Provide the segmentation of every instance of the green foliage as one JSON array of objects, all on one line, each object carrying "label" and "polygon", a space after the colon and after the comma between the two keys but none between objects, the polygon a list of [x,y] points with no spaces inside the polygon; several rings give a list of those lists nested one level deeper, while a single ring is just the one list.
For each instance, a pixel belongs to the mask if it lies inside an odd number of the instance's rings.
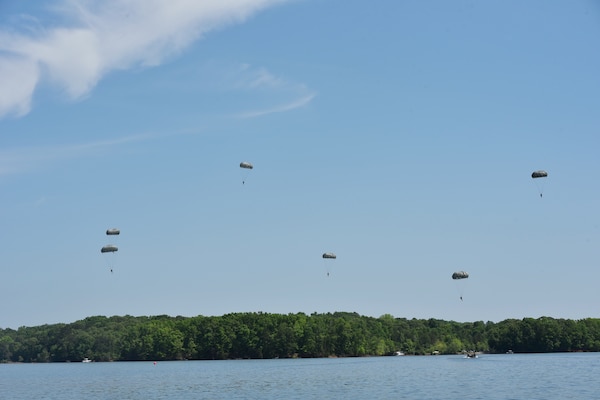
[{"label": "green foliage", "polygon": [[232,313],[217,317],[196,316],[191,318],[162,316],[146,317],[118,316],[108,317],[96,316],[72,323],[0,330],[0,362],[52,362],[81,361],[85,356],[96,361],[210,359],[379,356],[401,351],[407,354],[453,354],[468,350],[503,353],[509,350],[516,352],[549,352],[600,351],[600,319],[567,320],[544,317],[538,318],[510,319],[497,323],[477,321],[472,323],[462,323],[432,319],[427,320],[396,318],[388,314],[375,318],[351,313],[338,312],[322,314],[303,314]]}]

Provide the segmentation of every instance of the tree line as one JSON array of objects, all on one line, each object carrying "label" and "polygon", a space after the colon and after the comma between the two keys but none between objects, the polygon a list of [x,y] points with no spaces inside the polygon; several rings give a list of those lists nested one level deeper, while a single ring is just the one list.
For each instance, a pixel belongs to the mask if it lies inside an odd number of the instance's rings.
[{"label": "tree line", "polygon": [[275,314],[259,313],[234,313],[218,316],[175,317],[165,316],[138,317],[130,316],[95,316],[71,323],[63,323],[13,329],[0,329],[0,362],[54,362],[81,361],[85,356],[95,361],[254,359],[306,357],[339,357],[391,355],[398,351],[413,355],[459,353],[463,351],[479,351],[491,353],[600,351],[600,319],[590,318],[578,320],[556,319],[550,317],[510,319],[499,322],[458,322],[435,319],[407,319],[384,315],[378,318],[343,312],[319,314]]}]

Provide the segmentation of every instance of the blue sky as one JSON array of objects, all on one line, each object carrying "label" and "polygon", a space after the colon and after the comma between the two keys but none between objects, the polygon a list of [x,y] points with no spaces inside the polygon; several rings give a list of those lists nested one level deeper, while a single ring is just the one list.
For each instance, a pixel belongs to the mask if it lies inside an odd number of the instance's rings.
[{"label": "blue sky", "polygon": [[[1,259],[0,328],[73,321],[94,315],[214,315],[250,311],[280,313],[350,311],[365,315],[469,321],[546,316],[575,319],[599,316],[600,242],[600,153],[600,5],[593,1],[440,1],[268,0],[78,1],[59,0],[46,2],[1,2],[0,7],[0,189]],[[104,232],[113,226],[121,229],[114,261],[99,252],[101,247],[113,241]],[[541,198],[530,173],[538,168],[548,171]],[[455,270],[467,270],[471,277],[457,285],[450,277]],[[255,168],[244,177],[240,161],[252,162]],[[335,252],[337,260],[322,260],[323,252]]]}]

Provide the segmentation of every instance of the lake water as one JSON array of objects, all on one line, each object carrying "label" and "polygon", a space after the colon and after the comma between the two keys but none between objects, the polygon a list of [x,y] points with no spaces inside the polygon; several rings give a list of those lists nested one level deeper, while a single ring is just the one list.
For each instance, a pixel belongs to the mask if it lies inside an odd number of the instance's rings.
[{"label": "lake water", "polygon": [[27,364],[0,364],[0,399],[189,399],[447,399],[519,399],[529,400],[600,399],[600,353],[571,353],[567,354],[540,354],[482,355],[476,359],[467,359],[460,356],[416,356],[316,359],[245,360],[211,361],[137,362]]}]

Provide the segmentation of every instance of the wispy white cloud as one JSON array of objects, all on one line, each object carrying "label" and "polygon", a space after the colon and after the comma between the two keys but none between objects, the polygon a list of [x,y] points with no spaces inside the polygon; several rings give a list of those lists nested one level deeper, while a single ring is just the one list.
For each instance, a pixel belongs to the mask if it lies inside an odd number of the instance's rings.
[{"label": "wispy white cloud", "polygon": [[296,83],[274,75],[265,68],[253,68],[247,64],[243,64],[240,68],[236,85],[236,90],[247,90],[268,92],[278,94],[269,98],[278,103],[275,104],[263,105],[262,108],[238,113],[236,116],[240,118],[252,118],[262,116],[269,114],[288,111],[305,106],[311,102],[315,97],[316,93],[301,83]]},{"label": "wispy white cloud", "polygon": [[[0,28],[0,117],[8,115],[23,116],[30,111],[33,94],[40,83],[47,80],[63,89],[73,100],[86,96],[109,71],[154,66],[179,53],[208,32],[236,23],[242,22],[261,10],[288,0],[132,0],[112,1],[90,0],[58,0],[51,4],[56,17],[52,19],[54,26],[45,27],[42,18],[19,31]],[[265,85],[270,77],[265,74],[266,81],[256,81],[254,85]],[[36,20],[36,15],[26,17],[31,21]]]},{"label": "wispy white cloud", "polygon": [[266,68],[252,68],[252,66],[248,64],[242,64],[239,69],[239,79],[237,85],[238,88],[245,89],[268,88],[281,88],[291,85],[281,78],[273,75]]},{"label": "wispy white cloud", "polygon": [[249,111],[238,114],[238,118],[250,118],[257,117],[269,114],[289,111],[298,108],[302,107],[308,104],[315,96],[315,94],[310,94],[305,96],[288,103],[280,104],[270,108],[266,108],[261,110]]}]

